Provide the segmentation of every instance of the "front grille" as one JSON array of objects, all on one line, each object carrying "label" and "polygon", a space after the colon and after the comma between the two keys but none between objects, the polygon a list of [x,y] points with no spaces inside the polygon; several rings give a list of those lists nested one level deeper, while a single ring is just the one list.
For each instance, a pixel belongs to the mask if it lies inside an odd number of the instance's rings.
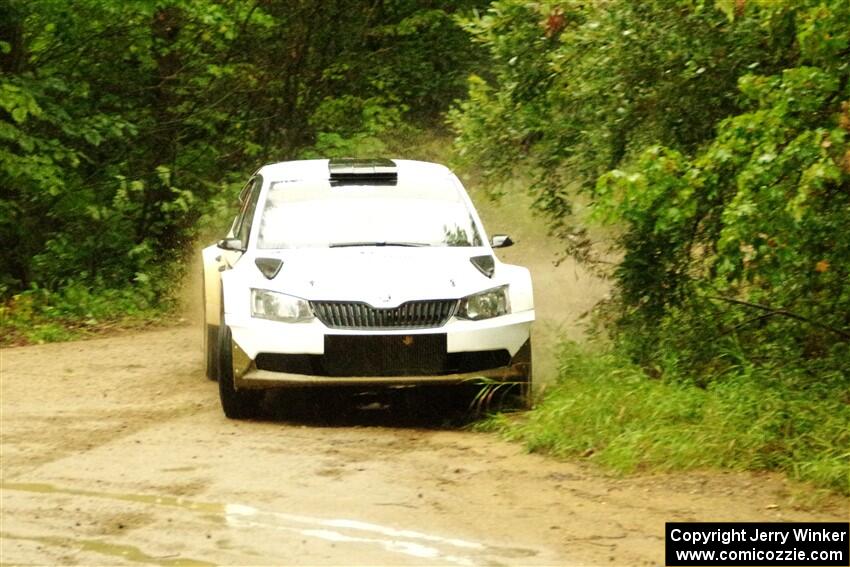
[{"label": "front grille", "polygon": [[327,327],[339,329],[385,329],[404,328],[408,329],[425,328],[434,328],[443,326],[454,313],[458,304],[458,300],[426,300],[406,302],[395,308],[377,308],[362,302],[314,301],[309,302],[314,313]]},{"label": "front grille", "polygon": [[444,371],[447,354],[447,336],[443,334],[425,334],[423,335],[372,335],[368,336],[346,335],[326,335],[324,342],[324,356],[322,362],[325,372],[331,376],[384,376],[429,375],[439,374]]}]

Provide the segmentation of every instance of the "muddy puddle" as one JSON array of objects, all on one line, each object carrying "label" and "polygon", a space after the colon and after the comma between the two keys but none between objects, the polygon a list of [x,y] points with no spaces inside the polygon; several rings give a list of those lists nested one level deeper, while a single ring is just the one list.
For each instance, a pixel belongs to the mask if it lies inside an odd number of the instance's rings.
[{"label": "muddy puddle", "polygon": [[[179,509],[202,515],[205,520],[236,530],[250,530],[261,529],[284,532],[325,542],[373,546],[388,553],[428,560],[444,564],[467,566],[483,564],[494,565],[538,555],[538,551],[526,548],[497,546],[348,518],[322,518],[262,509],[245,504],[198,501],[181,497],[144,494],[130,494],[67,488],[45,483],[3,483],[0,490],[47,495],[56,495],[111,500]],[[26,536],[14,533],[0,532],[0,537],[13,540],[25,540],[52,546],[75,547],[104,556],[120,558],[128,561],[167,566],[202,566],[216,563],[181,557],[159,557],[150,555],[131,545],[113,543],[99,539],[87,539],[52,536]]]}]

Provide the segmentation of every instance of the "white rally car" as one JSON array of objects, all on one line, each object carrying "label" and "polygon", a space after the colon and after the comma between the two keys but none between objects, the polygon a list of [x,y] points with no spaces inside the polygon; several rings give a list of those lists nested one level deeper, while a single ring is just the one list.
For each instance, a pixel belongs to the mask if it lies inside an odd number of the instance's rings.
[{"label": "white rally car", "polygon": [[264,389],[299,385],[356,386],[366,388],[473,382],[488,384],[516,384],[521,396],[528,396],[532,376],[530,330],[535,316],[530,273],[526,268],[500,263],[492,249],[513,244],[505,235],[488,240],[478,215],[458,178],[443,165],[416,161],[333,159],[282,162],[263,166],[251,178],[240,195],[240,210],[226,238],[203,250],[207,376],[218,380],[222,407],[228,418],[247,418],[256,412]]}]

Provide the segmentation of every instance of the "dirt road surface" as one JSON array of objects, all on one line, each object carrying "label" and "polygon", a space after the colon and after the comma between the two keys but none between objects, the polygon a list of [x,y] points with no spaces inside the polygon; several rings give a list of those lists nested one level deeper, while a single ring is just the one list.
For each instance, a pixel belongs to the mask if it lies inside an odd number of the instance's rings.
[{"label": "dirt road surface", "polygon": [[[0,565],[208,565],[654,565],[662,563],[664,521],[847,520],[847,500],[822,498],[816,509],[796,509],[800,492],[775,476],[709,472],[614,479],[593,467],[524,453],[520,446],[446,422],[439,408],[430,414],[409,411],[431,398],[406,398],[407,404],[359,396],[312,398],[287,413],[286,397],[271,397],[264,419],[240,422],[226,420],[219,409],[216,384],[203,377],[199,324],[79,342],[11,348],[0,351],[1,412]],[[555,336],[576,336],[575,317],[605,293],[605,287],[568,263],[554,269],[549,261],[555,253],[533,238],[533,224],[518,229],[521,244],[505,251],[502,258],[532,265],[537,289],[536,368],[544,382],[553,376]]]},{"label": "dirt road surface", "polygon": [[826,502],[821,510],[805,512],[789,506],[787,487],[777,477],[710,473],[616,479],[591,468],[528,454],[490,434],[442,427],[440,418],[412,418],[396,408],[360,409],[352,399],[347,417],[269,414],[264,420],[240,422],[225,420],[218,406],[216,385],[203,377],[196,329],[183,327],[88,341],[7,349],[2,352],[2,564],[120,564],[201,565],[205,564],[510,565],[619,565],[658,564],[663,556],[663,524],[675,520],[842,520],[841,501]]}]

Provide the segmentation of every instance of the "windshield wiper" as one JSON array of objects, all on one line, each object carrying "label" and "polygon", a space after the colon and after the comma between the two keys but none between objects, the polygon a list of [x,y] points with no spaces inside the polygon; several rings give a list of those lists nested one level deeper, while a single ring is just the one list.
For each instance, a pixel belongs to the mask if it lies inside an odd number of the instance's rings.
[{"label": "windshield wiper", "polygon": [[329,244],[329,248],[350,247],[380,247],[385,246],[408,247],[426,247],[431,245],[426,243],[410,242],[376,241],[368,241],[366,242],[342,242]]}]

